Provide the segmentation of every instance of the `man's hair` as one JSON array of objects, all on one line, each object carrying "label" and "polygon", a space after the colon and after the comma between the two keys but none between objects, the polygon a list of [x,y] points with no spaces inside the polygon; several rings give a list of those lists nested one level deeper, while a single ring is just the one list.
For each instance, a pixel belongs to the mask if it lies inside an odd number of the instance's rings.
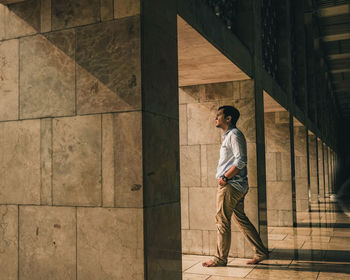
[{"label": "man's hair", "polygon": [[226,105],[218,108],[218,111],[222,109],[223,109],[223,113],[225,118],[229,116],[231,116],[231,124],[232,126],[236,126],[236,124],[240,116],[240,112],[235,107]]}]

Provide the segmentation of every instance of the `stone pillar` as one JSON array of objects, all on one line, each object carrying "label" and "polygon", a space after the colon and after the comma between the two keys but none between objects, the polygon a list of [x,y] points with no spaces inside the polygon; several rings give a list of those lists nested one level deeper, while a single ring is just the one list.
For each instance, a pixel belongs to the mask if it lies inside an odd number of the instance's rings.
[{"label": "stone pillar", "polygon": [[328,146],[324,143],[323,144],[324,165],[324,173],[325,191],[325,197],[329,198],[329,173],[328,152]]},{"label": "stone pillar", "polygon": [[0,87],[0,153],[2,157],[0,164],[0,236],[0,263],[1,279],[181,279],[181,254],[178,119],[176,6],[173,1],[144,1],[140,10],[140,1],[58,0],[29,0],[8,6],[0,5],[0,71],[3,78]]},{"label": "stone pillar", "polygon": [[290,141],[289,118],[289,113],[286,111],[280,111],[278,112],[269,112],[265,113],[265,131],[266,153],[266,173],[267,195],[267,207],[268,221],[270,226],[293,226],[293,220],[292,194],[291,177],[291,164]]},{"label": "stone pillar", "polygon": [[296,199],[296,212],[303,212],[308,211],[309,207],[309,194],[308,185],[307,154],[307,148],[306,144],[307,136],[307,131],[305,127],[297,121],[293,122],[298,126],[294,126],[294,139],[295,173]]},{"label": "stone pillar", "polygon": [[[248,163],[248,179],[250,188],[245,201],[245,208],[247,215],[254,225],[258,228],[257,177],[256,152],[255,119],[254,84],[252,80],[189,86],[179,88],[180,114],[180,162],[182,226],[182,236],[183,252],[197,254],[212,255],[216,253],[216,226],[215,222],[217,181],[215,177],[221,143],[221,130],[215,127],[215,119],[218,107],[224,105],[234,105],[241,113],[237,126],[244,134],[247,141]],[[230,255],[237,257],[251,257],[253,253],[248,243],[233,222],[232,227],[232,242]]]},{"label": "stone pillar", "polygon": [[314,134],[310,131],[308,132],[309,142],[308,140],[309,146],[309,169],[310,179],[309,177],[310,183],[310,198],[312,203],[317,203],[318,201],[318,181],[317,166],[318,162],[317,157],[317,153],[316,138]]},{"label": "stone pillar", "polygon": [[323,148],[323,144],[321,139],[319,138],[317,138],[317,142],[318,160],[318,174],[319,198],[322,199],[324,198],[324,176],[324,167]]}]

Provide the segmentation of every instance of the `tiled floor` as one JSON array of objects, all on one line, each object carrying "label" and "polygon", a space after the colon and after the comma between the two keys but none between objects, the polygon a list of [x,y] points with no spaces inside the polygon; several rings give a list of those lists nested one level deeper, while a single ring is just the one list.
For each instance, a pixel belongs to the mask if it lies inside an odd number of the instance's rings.
[{"label": "tiled floor", "polygon": [[283,280],[288,279],[309,280],[335,280],[350,279],[350,218],[340,211],[334,202],[329,202],[328,199],[311,205],[311,212],[298,213],[297,218],[298,227],[294,228],[290,227],[269,227],[269,241],[270,259],[264,261],[258,265],[245,265],[246,259],[230,258],[227,267],[207,268],[202,267],[201,263],[209,258],[208,256],[186,255],[183,256],[183,279],[187,280],[191,279],[200,280],[259,279],[270,279]]}]

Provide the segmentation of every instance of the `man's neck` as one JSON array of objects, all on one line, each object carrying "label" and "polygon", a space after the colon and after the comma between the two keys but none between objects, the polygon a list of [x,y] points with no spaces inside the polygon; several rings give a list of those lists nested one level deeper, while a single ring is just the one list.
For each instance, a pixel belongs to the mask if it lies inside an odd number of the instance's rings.
[{"label": "man's neck", "polygon": [[233,128],[235,127],[233,126],[228,126],[221,128],[223,129],[223,133],[224,133]]}]

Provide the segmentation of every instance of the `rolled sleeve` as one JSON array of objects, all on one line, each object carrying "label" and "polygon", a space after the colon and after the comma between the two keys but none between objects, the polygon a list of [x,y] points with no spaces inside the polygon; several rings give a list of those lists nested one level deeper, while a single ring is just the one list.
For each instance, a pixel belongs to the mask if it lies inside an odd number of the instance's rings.
[{"label": "rolled sleeve", "polygon": [[246,149],[245,140],[243,134],[236,134],[232,133],[230,139],[230,143],[234,157],[233,164],[235,166],[239,169],[243,169],[247,164],[247,160]]}]

